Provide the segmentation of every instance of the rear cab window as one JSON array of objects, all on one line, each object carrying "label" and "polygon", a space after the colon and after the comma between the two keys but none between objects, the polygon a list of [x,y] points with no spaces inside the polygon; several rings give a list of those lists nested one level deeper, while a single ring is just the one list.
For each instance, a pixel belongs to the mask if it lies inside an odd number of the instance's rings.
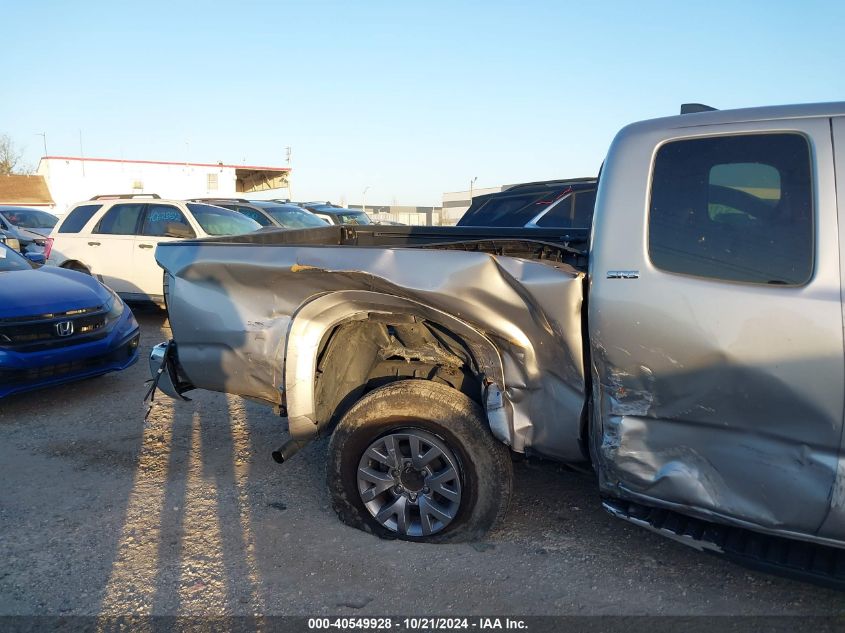
[{"label": "rear cab window", "polygon": [[596,195],[595,189],[571,193],[558,202],[546,213],[536,221],[536,226],[550,228],[587,228],[591,227]]},{"label": "rear cab window", "polygon": [[793,286],[803,285],[811,279],[814,265],[814,231],[811,156],[808,140],[799,133],[765,133],[689,139],[669,142],[659,148],[654,164],[649,215],[648,251],[652,264],[665,271],[724,281]]},{"label": "rear cab window", "polygon": [[[503,195],[492,197],[477,209],[467,211],[461,220],[461,225],[472,226],[502,226],[506,227],[523,226],[545,210],[555,201],[549,198],[550,192],[534,192],[526,194]],[[562,204],[568,204],[565,199]]]},{"label": "rear cab window", "polygon": [[71,210],[65,219],[59,226],[57,233],[79,233],[95,214],[98,210],[102,208],[102,204],[91,204],[78,206]]}]

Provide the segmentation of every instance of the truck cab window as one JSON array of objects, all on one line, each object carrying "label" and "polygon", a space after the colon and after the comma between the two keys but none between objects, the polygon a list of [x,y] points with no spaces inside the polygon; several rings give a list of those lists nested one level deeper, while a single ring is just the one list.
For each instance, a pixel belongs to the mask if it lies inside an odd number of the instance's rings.
[{"label": "truck cab window", "polygon": [[667,143],[658,150],[654,166],[649,217],[649,255],[655,266],[667,271],[721,280],[765,284],[798,285],[806,283],[812,275],[814,246],[811,164],[809,147],[805,138],[799,134],[774,133],[690,139]]}]

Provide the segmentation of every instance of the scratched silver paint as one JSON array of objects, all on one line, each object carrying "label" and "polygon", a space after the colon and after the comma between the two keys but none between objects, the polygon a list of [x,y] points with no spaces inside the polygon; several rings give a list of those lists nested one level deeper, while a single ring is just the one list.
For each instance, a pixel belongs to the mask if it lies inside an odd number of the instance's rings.
[{"label": "scratched silver paint", "polygon": [[564,460],[583,459],[579,442],[580,422],[585,400],[583,347],[581,317],[584,274],[565,265],[494,256],[485,253],[396,248],[262,246],[215,243],[198,243],[158,248],[157,259],[172,276],[169,304],[170,318],[183,372],[195,386],[287,405],[291,430],[305,438],[326,420],[316,420],[314,401],[316,359],[323,338],[339,323],[377,313],[414,314],[448,328],[466,339],[487,380],[501,391],[501,399],[491,398],[491,412],[498,416],[497,434],[517,451],[531,448]]}]

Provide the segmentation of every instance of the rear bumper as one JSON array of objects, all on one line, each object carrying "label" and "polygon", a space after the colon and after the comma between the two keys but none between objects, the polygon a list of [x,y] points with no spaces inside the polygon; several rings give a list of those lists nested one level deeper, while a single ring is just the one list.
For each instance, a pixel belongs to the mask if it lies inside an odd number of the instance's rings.
[{"label": "rear bumper", "polygon": [[154,346],[150,354],[149,367],[152,378],[157,381],[157,388],[170,397],[180,400],[187,400],[182,394],[194,388],[192,384],[182,378],[179,373],[175,342],[171,340]]},{"label": "rear bumper", "polygon": [[18,352],[0,349],[0,398],[10,395],[74,381],[128,368],[138,360],[139,352],[140,328],[128,306],[109,335],[100,340],[35,352]]}]

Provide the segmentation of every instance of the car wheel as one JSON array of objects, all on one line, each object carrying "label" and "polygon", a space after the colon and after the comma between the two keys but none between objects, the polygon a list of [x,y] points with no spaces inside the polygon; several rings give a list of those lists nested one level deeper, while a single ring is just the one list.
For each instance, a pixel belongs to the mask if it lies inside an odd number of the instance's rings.
[{"label": "car wheel", "polygon": [[389,538],[433,542],[459,542],[479,539],[503,517],[509,505],[512,483],[512,466],[508,449],[492,436],[480,406],[464,394],[448,386],[424,380],[402,380],[375,390],[357,402],[340,421],[330,441],[327,481],[335,511],[346,524]]},{"label": "car wheel", "polygon": [[89,268],[82,264],[77,262],[73,262],[62,267],[67,269],[72,270],[86,274],[91,276],[91,272]]}]

